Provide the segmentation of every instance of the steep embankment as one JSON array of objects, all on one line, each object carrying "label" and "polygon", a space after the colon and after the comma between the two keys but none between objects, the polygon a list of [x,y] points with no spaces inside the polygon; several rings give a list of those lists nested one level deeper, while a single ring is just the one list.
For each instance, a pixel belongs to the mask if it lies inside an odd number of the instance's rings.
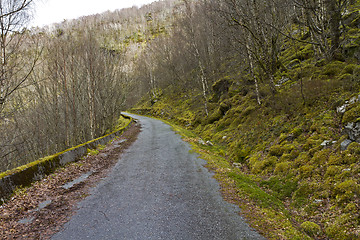
[{"label": "steep embankment", "polygon": [[311,45],[299,44],[284,51],[280,57],[285,67],[276,74],[276,93],[270,94],[270,89],[261,89],[262,105],[257,103],[254,85],[247,83],[247,72],[237,75],[225,76],[212,86],[212,94],[208,104],[209,113],[207,117],[202,103],[202,93],[196,90],[178,91],[164,89],[157,99],[143,99],[133,111],[162,118],[183,126],[195,133],[187,135],[187,140],[193,143],[209,162],[211,169],[215,170],[224,187],[235,186],[224,191],[231,195],[244,210],[245,215],[252,219],[253,226],[263,232],[271,239],[293,239],[296,235],[300,240],[306,236],[317,239],[358,239],[360,230],[359,206],[360,202],[360,164],[359,160],[360,148],[360,141],[358,128],[360,119],[360,71],[357,40],[360,33],[358,28],[353,28],[346,37],[355,40],[349,45],[347,58],[335,61],[319,60],[315,57]]},{"label": "steep embankment", "polygon": [[[351,135],[357,134],[356,127],[352,128],[350,136],[344,133],[344,127],[359,119],[358,82],[360,70],[359,65],[343,62],[330,62],[319,66],[307,64],[307,73],[318,80],[305,82],[304,87],[306,93],[304,105],[299,92],[299,82],[289,82],[279,87],[277,95],[265,99],[261,107],[257,104],[253,93],[246,90],[233,79],[227,78],[220,80],[213,86],[214,94],[209,104],[210,114],[206,117],[198,100],[202,95],[191,92],[184,94],[163,94],[154,105],[146,102],[134,111],[159,117],[181,125],[195,132],[198,136],[194,136],[188,140],[226,161],[226,177],[237,183],[236,195],[241,195],[245,192],[245,199],[256,206],[258,217],[252,217],[255,222],[263,222],[264,215],[274,238],[282,236],[290,240],[293,233],[280,229],[284,227],[280,219],[284,218],[295,227],[316,238],[353,239],[359,237],[359,200],[360,188],[359,181],[360,165],[359,160],[360,148],[359,139]],[[276,215],[283,215],[276,221],[270,221]],[[300,69],[296,68],[287,74],[295,74]],[[351,143],[346,150],[344,144],[347,142]],[[256,224],[262,228],[263,224]],[[350,142],[349,137],[353,137]]]}]

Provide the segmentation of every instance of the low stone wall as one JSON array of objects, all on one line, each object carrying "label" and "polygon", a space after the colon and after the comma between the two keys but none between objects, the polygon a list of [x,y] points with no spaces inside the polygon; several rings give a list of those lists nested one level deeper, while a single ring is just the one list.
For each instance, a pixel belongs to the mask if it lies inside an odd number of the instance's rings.
[{"label": "low stone wall", "polygon": [[67,163],[77,161],[87,153],[87,149],[95,149],[99,145],[104,145],[117,136],[121,135],[130,125],[133,121],[131,117],[125,115],[121,115],[126,119],[130,119],[130,122],[124,127],[114,132],[99,138],[90,141],[59,153],[38,160],[34,162],[28,164],[0,174],[0,204],[10,197],[16,188],[22,186],[28,186],[32,183],[39,180],[52,173],[59,167],[63,166]]}]

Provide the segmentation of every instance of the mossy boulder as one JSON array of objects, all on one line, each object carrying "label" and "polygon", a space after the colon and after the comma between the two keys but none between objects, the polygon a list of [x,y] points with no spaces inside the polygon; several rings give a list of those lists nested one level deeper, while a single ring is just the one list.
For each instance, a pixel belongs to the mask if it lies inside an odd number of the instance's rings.
[{"label": "mossy boulder", "polygon": [[339,166],[332,165],[328,167],[325,174],[325,178],[332,178],[337,175],[341,172],[341,167]]},{"label": "mossy boulder", "polygon": [[217,81],[212,85],[212,89],[214,93],[213,100],[218,102],[222,95],[227,94],[232,83],[232,81],[227,77],[224,78]]},{"label": "mossy boulder", "polygon": [[310,221],[306,221],[301,224],[301,229],[309,235],[309,236],[314,237],[315,237],[321,233],[321,229],[319,225],[315,223]]},{"label": "mossy boulder", "polygon": [[291,144],[284,142],[284,144],[280,145],[274,145],[269,148],[269,154],[272,156],[276,156],[280,157],[281,156],[285,153],[288,154],[293,150],[295,149],[295,146],[292,144]]},{"label": "mossy boulder", "polygon": [[291,168],[291,162],[279,162],[281,163],[277,163],[274,170],[274,174],[282,176],[286,176]]},{"label": "mossy boulder", "polygon": [[347,150],[352,154],[355,154],[360,155],[360,143],[354,142],[353,142],[348,146]]},{"label": "mossy boulder", "polygon": [[278,160],[278,158],[274,156],[269,156],[263,160],[257,161],[252,167],[252,171],[255,173],[261,173],[266,174],[273,171],[274,168],[276,163]]},{"label": "mossy boulder", "polygon": [[219,110],[214,111],[209,117],[208,117],[206,122],[207,124],[211,124],[219,120],[223,117],[223,113]]},{"label": "mossy boulder", "polygon": [[358,196],[360,195],[360,187],[358,183],[352,179],[349,179],[337,185],[335,189],[336,193],[337,193],[336,198],[338,203],[341,204],[349,202],[353,200]]},{"label": "mossy boulder", "polygon": [[345,65],[345,63],[338,61],[334,61],[324,66],[323,70],[323,74],[327,75],[328,76],[335,76],[342,72],[343,69]]},{"label": "mossy boulder", "polygon": [[308,153],[309,152],[301,152],[297,158],[295,160],[295,167],[300,167],[307,164],[310,160],[311,159]]},{"label": "mossy boulder", "polygon": [[225,114],[231,107],[231,102],[228,100],[224,100],[224,101],[220,103],[219,109],[222,113],[224,116]]},{"label": "mossy boulder", "polygon": [[357,122],[359,120],[360,116],[360,104],[357,104],[352,107],[352,108],[345,112],[342,119],[342,123],[345,124],[353,122]]}]

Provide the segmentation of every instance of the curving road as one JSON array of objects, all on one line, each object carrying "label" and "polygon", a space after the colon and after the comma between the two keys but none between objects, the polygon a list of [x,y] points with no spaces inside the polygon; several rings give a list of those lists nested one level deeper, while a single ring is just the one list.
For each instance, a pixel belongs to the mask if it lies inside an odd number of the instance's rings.
[{"label": "curving road", "polygon": [[203,240],[220,239],[265,239],[248,226],[238,214],[239,208],[224,201],[219,193],[219,186],[207,169],[202,166],[206,163],[195,155],[189,152],[190,146],[181,140],[180,136],[174,133],[169,126],[160,121],[144,117],[132,115],[140,121],[142,128],[137,140],[123,155],[109,176],[93,189],[90,196],[80,203],[78,212],[64,227],[62,231],[54,235],[52,239],[140,239],[167,239],[186,240],[199,239]]}]

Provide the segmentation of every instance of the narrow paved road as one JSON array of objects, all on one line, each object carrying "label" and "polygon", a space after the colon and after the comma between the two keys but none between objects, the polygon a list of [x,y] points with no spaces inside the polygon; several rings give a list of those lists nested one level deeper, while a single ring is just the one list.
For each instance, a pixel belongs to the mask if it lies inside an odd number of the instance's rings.
[{"label": "narrow paved road", "polygon": [[189,152],[190,146],[181,140],[180,136],[174,133],[169,126],[160,121],[140,116],[132,116],[140,120],[143,129],[137,140],[122,157],[109,176],[93,189],[91,195],[79,204],[79,212],[67,223],[62,231],[52,237],[55,239],[100,239],[165,239],[188,240],[199,239],[203,240],[220,239],[265,239],[249,227],[238,214],[240,209],[224,201],[219,192],[219,186],[207,169],[203,167],[205,161],[198,159],[196,155]]}]

